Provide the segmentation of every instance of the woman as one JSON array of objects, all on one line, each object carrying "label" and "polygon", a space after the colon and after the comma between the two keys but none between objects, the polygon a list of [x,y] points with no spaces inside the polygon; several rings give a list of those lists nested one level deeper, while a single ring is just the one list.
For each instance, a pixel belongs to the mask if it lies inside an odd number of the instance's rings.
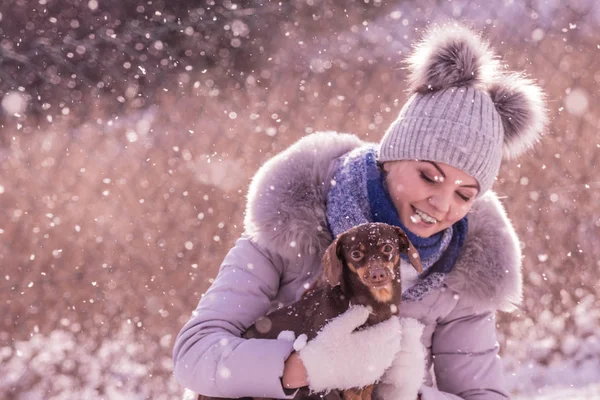
[{"label": "woman", "polygon": [[[217,278],[176,340],[174,354],[175,376],[182,385],[209,396],[292,398],[295,388],[307,385],[315,391],[350,388],[377,382],[375,397],[386,399],[503,399],[509,396],[504,385],[494,320],[496,310],[511,310],[521,297],[520,252],[518,239],[498,199],[490,190],[503,159],[519,156],[537,140],[546,123],[542,91],[528,79],[502,70],[486,44],[471,30],[452,23],[429,31],[409,60],[411,96],[378,145],[363,142],[354,136],[329,132],[309,135],[269,161],[258,171],[250,187],[245,219],[245,233],[225,258]],[[321,256],[333,237],[353,226],[367,221],[384,222],[402,227],[420,253],[425,272],[418,277],[403,269],[403,301],[400,316],[364,331],[351,332],[363,323],[369,311],[356,307],[336,319],[302,350],[294,351],[294,344],[285,340],[244,340],[239,337],[257,318],[278,307],[293,302],[319,274]],[[424,363],[407,349],[414,346],[414,331],[425,349],[425,373],[406,373]],[[380,350],[374,352],[372,343],[381,343]],[[406,321],[419,320],[420,328]]]}]

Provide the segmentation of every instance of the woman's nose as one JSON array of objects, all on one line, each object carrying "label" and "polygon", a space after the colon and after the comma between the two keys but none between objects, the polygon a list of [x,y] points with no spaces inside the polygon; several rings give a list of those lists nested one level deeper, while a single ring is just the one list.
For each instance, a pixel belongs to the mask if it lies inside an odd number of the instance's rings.
[{"label": "woman's nose", "polygon": [[433,195],[428,198],[429,203],[438,211],[443,212],[445,213],[449,211],[450,204],[450,200],[448,195],[444,193],[439,193]]}]

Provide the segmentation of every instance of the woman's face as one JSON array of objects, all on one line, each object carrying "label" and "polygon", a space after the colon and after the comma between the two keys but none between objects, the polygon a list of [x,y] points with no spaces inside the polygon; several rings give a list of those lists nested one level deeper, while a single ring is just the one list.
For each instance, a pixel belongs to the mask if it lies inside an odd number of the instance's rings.
[{"label": "woman's face", "polygon": [[386,184],[399,215],[401,222],[415,234],[421,237],[425,238],[442,231],[461,219],[468,213],[479,190],[478,182],[465,172],[449,165],[437,162],[410,160],[384,162],[384,169],[387,173]]}]

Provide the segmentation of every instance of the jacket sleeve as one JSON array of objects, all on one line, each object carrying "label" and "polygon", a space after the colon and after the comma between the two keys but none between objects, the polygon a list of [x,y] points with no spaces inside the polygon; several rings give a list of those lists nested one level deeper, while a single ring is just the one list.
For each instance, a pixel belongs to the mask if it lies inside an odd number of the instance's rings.
[{"label": "jacket sleeve", "polygon": [[209,396],[230,398],[245,397],[293,398],[283,392],[280,379],[283,373],[284,362],[293,350],[292,343],[284,340],[242,339],[241,334],[261,316],[267,313],[272,299],[276,296],[279,289],[283,260],[268,253],[243,236],[227,255],[214,282],[201,299],[191,318],[182,329],[175,341],[173,357],[175,378],[180,384],[197,393]]},{"label": "jacket sleeve", "polygon": [[499,347],[496,334],[496,320],[493,312],[476,312],[470,307],[460,307],[460,300],[457,307],[443,319],[439,321],[432,338],[432,353],[437,389],[423,386],[421,390],[421,400],[493,400],[508,399],[509,395],[505,387],[502,362],[498,355]]}]

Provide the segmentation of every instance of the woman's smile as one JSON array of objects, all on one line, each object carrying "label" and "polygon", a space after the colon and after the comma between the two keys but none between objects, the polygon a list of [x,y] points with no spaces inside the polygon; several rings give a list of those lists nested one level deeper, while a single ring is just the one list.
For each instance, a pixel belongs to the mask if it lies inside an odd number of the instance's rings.
[{"label": "woman's smile", "polygon": [[415,214],[410,217],[411,221],[416,224],[421,223],[427,225],[433,225],[439,222],[439,221],[430,215],[423,211],[413,206],[412,207]]}]

